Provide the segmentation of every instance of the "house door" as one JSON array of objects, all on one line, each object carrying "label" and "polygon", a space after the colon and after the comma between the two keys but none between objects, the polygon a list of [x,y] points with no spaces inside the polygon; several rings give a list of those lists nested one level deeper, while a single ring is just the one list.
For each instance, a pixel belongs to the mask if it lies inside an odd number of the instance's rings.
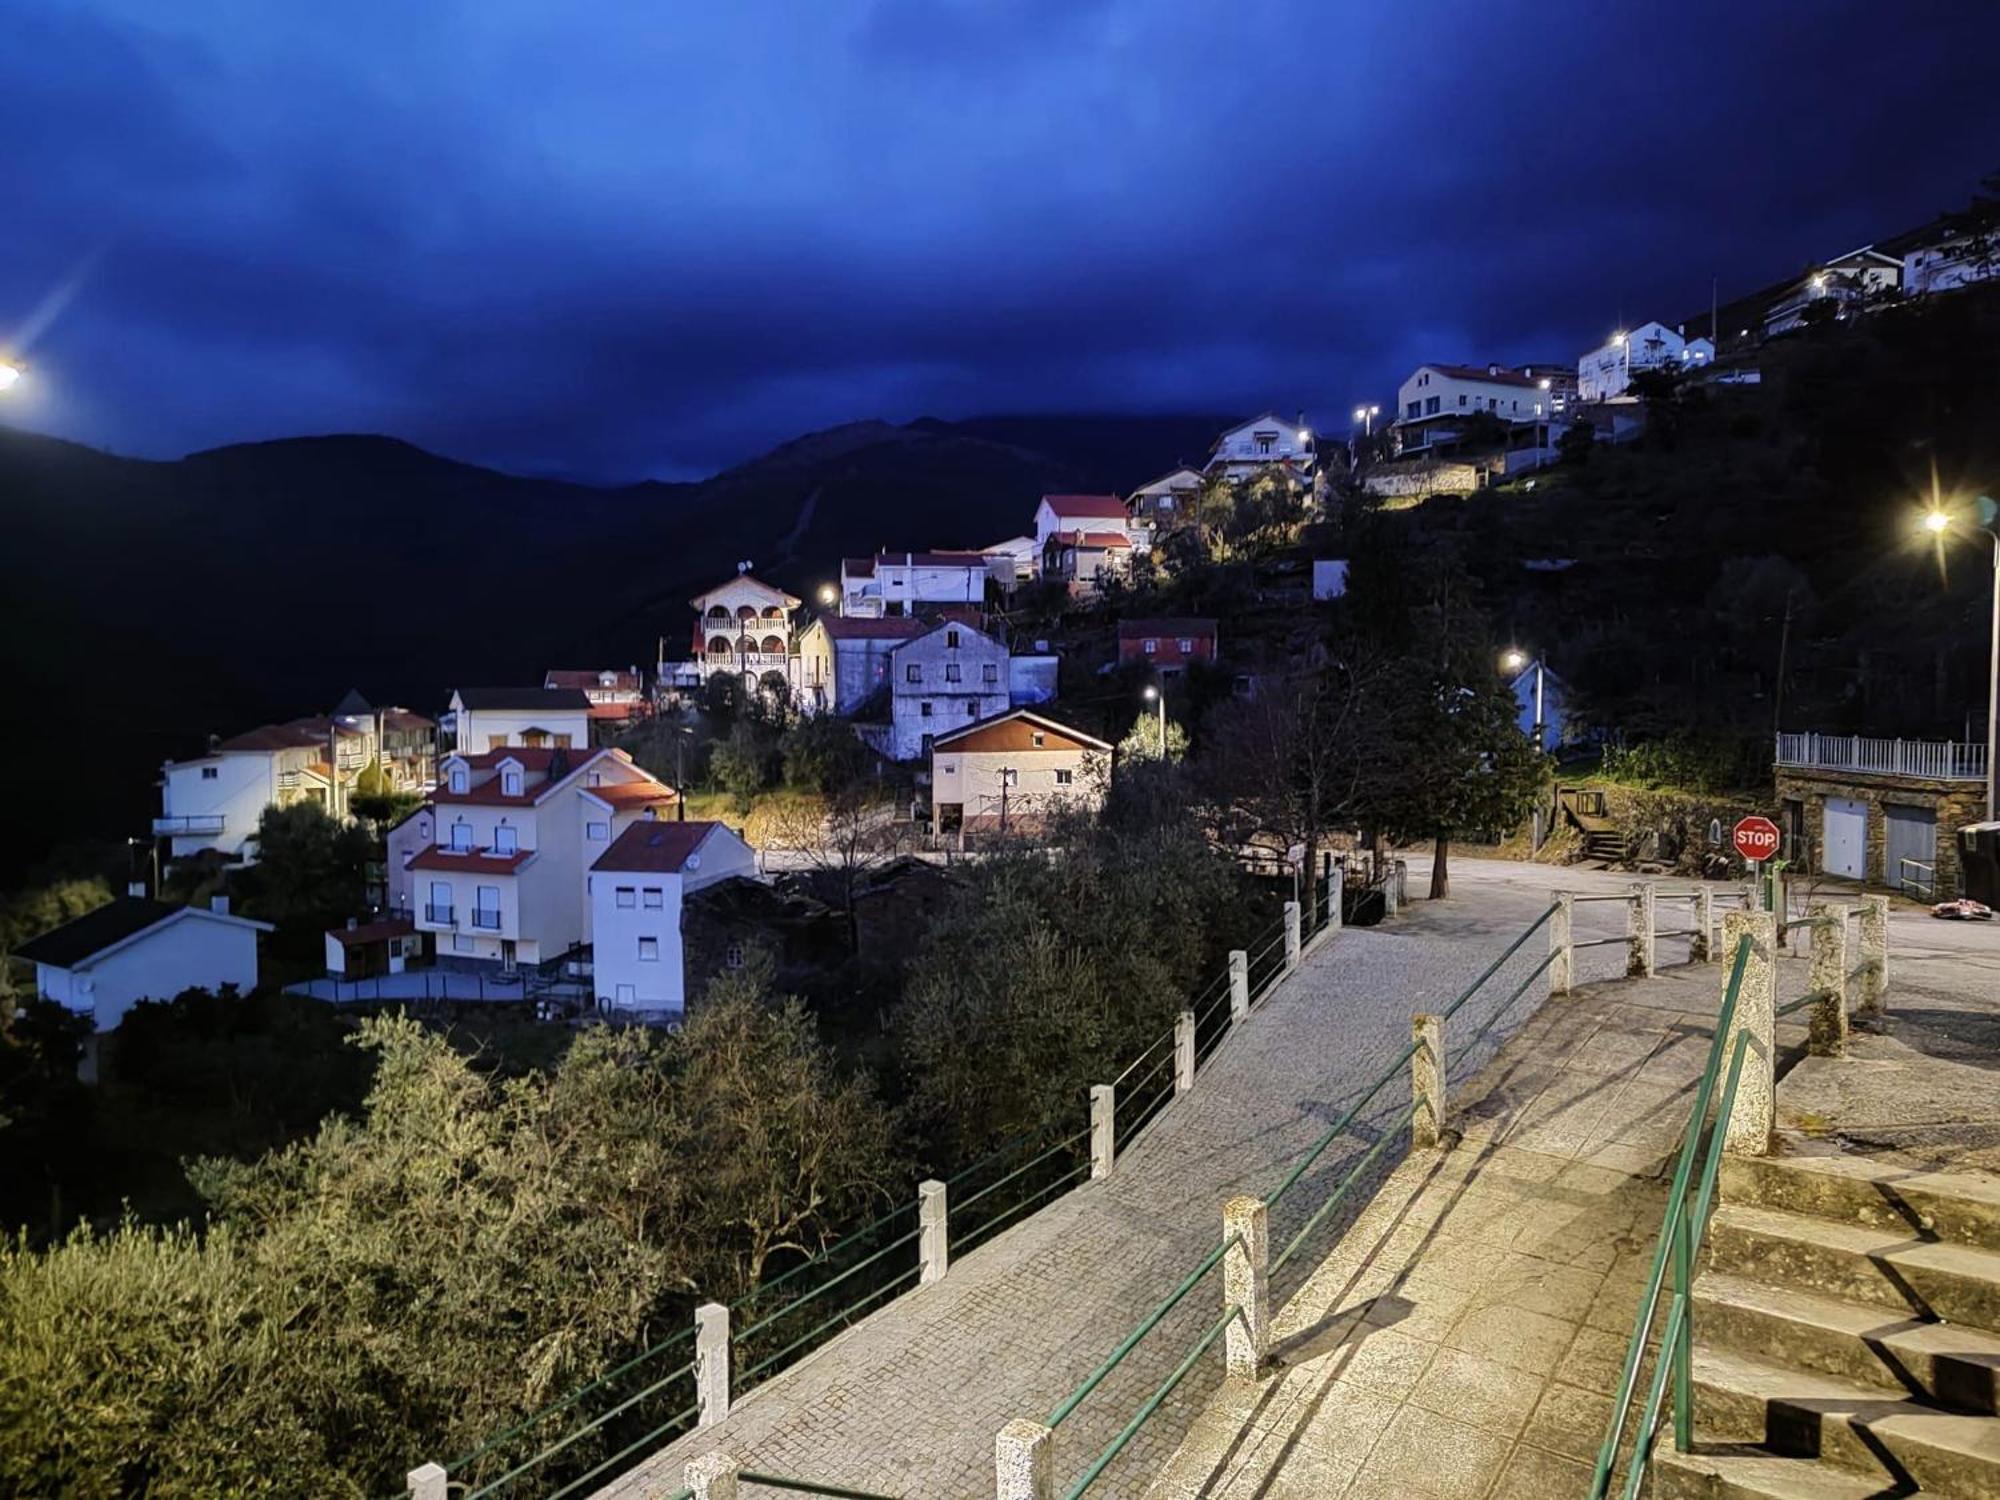
[{"label": "house door", "polygon": [[517,967],[516,952],[516,944],[514,940],[502,939],[500,945],[501,968],[503,973],[511,975],[515,972]]},{"label": "house door", "polygon": [[1934,808],[1888,804],[1884,808],[1886,817],[1885,882],[1925,899],[1934,899],[1936,848],[1936,814]]},{"label": "house door", "polygon": [[1824,831],[1822,859],[1825,874],[1862,881],[1866,867],[1866,838],[1867,816],[1865,804],[1857,800],[1829,797],[1824,803]]}]

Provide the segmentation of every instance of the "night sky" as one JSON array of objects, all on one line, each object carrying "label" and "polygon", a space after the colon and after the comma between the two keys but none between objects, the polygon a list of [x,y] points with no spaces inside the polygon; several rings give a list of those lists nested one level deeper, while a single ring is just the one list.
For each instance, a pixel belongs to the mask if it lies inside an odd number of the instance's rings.
[{"label": "night sky", "polygon": [[1680,316],[1724,298],[1961,204],[2000,160],[2000,3],[1733,0],[1733,4],[1185,3],[1163,0],[591,0],[0,0],[0,343],[30,365],[0,417],[141,456],[303,432],[383,431],[474,462],[597,478],[699,476],[806,430],[846,420],[1011,412],[1297,410],[1335,431],[1358,399],[1382,401],[1417,360],[1572,359],[1622,321]]}]

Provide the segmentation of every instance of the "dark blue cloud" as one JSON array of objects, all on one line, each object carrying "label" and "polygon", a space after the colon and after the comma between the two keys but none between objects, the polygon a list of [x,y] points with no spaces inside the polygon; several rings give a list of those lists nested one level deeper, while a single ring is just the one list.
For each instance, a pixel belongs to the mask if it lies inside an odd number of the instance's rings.
[{"label": "dark blue cloud", "polygon": [[[1985,73],[2000,44],[2000,8],[1977,4],[1713,4],[1552,9],[1544,4],[887,0],[872,4],[618,0],[565,8],[530,0],[371,1],[310,9],[236,0],[0,0],[0,340],[32,330],[35,377],[9,397],[13,419],[126,451],[153,453],[308,430],[376,429],[498,464],[609,475],[701,473],[805,428],[856,417],[1012,410],[1306,408],[1328,424],[1421,359],[1571,356],[1621,319],[1675,315],[1765,280],[1953,205],[2000,159],[2000,104]],[[86,263],[94,268],[52,322],[35,312]]]}]

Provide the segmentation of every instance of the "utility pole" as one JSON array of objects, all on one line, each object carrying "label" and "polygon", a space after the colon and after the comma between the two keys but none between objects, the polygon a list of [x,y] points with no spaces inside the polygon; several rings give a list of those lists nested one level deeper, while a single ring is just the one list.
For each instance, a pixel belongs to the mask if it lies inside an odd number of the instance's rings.
[{"label": "utility pole", "polygon": [[1789,637],[1793,616],[1793,592],[1788,588],[1786,596],[1781,628],[1781,635],[1774,692],[1774,712],[1773,731],[1774,735],[1782,732],[1784,690],[1787,670]]}]

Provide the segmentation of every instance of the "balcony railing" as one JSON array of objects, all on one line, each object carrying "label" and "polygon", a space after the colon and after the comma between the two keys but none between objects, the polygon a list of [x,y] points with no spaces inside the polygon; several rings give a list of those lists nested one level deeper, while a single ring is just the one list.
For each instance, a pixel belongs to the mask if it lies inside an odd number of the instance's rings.
[{"label": "balcony railing", "polygon": [[152,832],[157,836],[220,836],[225,830],[225,816],[217,815],[160,816],[152,820]]},{"label": "balcony railing", "polygon": [[1896,775],[1932,780],[1984,780],[1987,773],[1987,746],[1975,743],[1919,741],[1810,733],[1779,733],[1777,739],[1775,761],[1779,767],[1849,771],[1865,774]]},{"label": "balcony railing", "polygon": [[454,907],[448,904],[442,905],[426,904],[424,908],[424,919],[429,924],[443,926],[455,925]]},{"label": "balcony railing", "polygon": [[501,913],[496,910],[484,910],[475,908],[472,913],[472,926],[477,929],[485,929],[497,931],[501,925]]}]

